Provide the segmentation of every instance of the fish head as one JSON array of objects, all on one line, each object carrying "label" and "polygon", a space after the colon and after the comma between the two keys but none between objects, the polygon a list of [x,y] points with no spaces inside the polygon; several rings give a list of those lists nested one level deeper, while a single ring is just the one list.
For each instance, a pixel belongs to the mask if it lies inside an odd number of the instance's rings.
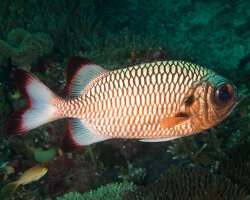
[{"label": "fish head", "polygon": [[191,121],[194,125],[198,133],[199,132],[209,128],[216,125],[228,116],[235,108],[240,102],[242,98],[239,94],[237,87],[227,79],[217,74],[213,73],[203,78],[201,81],[195,83],[192,87],[191,91],[188,95],[185,102],[186,110],[188,111]]},{"label": "fish head", "polygon": [[42,174],[46,174],[48,170],[48,168],[44,167],[42,167]]},{"label": "fish head", "polygon": [[41,178],[47,173],[48,169],[47,167],[42,166],[38,166],[38,169],[35,178],[34,176],[34,180],[39,180]]},{"label": "fish head", "polygon": [[34,181],[39,180],[41,178],[47,173],[48,169],[48,168],[41,166],[39,166],[39,170],[37,170],[37,172],[35,176],[34,175],[34,180],[31,181]]}]

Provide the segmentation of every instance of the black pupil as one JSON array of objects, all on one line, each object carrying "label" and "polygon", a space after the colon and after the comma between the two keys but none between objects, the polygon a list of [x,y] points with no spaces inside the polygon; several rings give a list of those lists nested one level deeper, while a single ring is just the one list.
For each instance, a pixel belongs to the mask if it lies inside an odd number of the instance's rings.
[{"label": "black pupil", "polygon": [[221,101],[225,101],[229,99],[231,96],[228,90],[225,89],[219,92],[219,98]]}]

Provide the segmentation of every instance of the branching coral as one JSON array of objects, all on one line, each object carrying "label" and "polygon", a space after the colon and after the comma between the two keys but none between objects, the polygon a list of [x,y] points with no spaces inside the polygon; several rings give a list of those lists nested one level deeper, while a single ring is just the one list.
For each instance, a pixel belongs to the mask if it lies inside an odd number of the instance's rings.
[{"label": "branching coral", "polygon": [[111,183],[113,184],[109,184],[100,187],[95,190],[91,190],[90,192],[85,193],[81,195],[80,193],[74,192],[69,193],[61,197],[57,197],[57,200],[104,200],[102,199],[109,200],[122,200],[124,196],[127,192],[131,192],[135,190],[136,188],[136,186],[132,183],[125,184],[121,183]]},{"label": "branching coral", "polygon": [[[210,143],[209,142],[211,138],[209,138],[206,132],[203,136],[194,136],[186,137],[172,141],[172,143],[167,152],[173,154],[173,159],[178,159],[183,161],[181,162],[192,162],[192,164],[205,165],[213,166],[214,165],[216,161],[213,156],[212,154],[215,153],[210,149],[214,146]],[[222,155],[218,154],[217,154],[218,159]]]},{"label": "branching coral", "polygon": [[238,186],[233,184],[230,180],[224,178],[224,177],[212,174],[209,170],[205,169],[195,168],[183,168],[181,170],[167,174],[161,179],[157,182],[150,185],[144,188],[139,189],[135,192],[127,195],[126,198],[130,200],[137,199],[142,199],[146,200],[157,199],[168,200],[191,199],[189,200],[200,199],[206,200],[217,199],[231,200],[238,199],[245,199],[249,198],[249,194],[243,189]]},{"label": "branching coral", "polygon": [[146,168],[135,168],[131,163],[130,165],[129,163],[128,168],[127,174],[125,174],[119,175],[119,178],[123,180],[123,182],[127,183],[132,182],[136,184],[143,184],[141,183],[145,180],[147,171],[146,172]]},{"label": "branching coral", "polygon": [[23,29],[19,28],[16,28],[11,31],[8,35],[7,41],[0,40],[0,62],[3,63],[9,58],[10,58],[12,63],[20,67],[26,67],[32,64],[34,60],[43,55],[51,52],[53,48],[54,43],[48,35],[44,33],[39,33],[32,34],[27,32]]}]

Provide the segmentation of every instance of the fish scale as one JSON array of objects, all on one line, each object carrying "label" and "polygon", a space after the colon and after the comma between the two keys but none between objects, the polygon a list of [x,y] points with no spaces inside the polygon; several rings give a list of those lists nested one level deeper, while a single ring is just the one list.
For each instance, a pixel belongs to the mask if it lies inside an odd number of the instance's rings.
[{"label": "fish scale", "polygon": [[69,98],[63,99],[55,94],[34,76],[30,73],[19,69],[15,70],[13,77],[17,88],[26,101],[25,105],[10,116],[4,130],[6,136],[23,133],[50,122],[62,118],[68,118],[66,133],[64,134],[62,147],[63,151],[71,151],[75,147],[84,146],[114,138],[137,138],[145,142],[155,142],[171,140],[188,135],[198,133],[216,125],[228,116],[240,102],[242,98],[239,94],[236,86],[228,80],[212,71],[191,63],[180,61],[161,61],[142,64],[109,72],[100,66],[90,61],[86,58],[75,56],[68,61],[67,68],[66,86]]},{"label": "fish scale", "polygon": [[62,100],[58,102],[59,111],[64,111],[58,115],[62,117],[67,117],[82,118],[86,124],[98,134],[115,137],[126,138],[144,138],[148,139],[161,138],[165,138],[171,136],[177,136],[183,134],[184,130],[190,134],[194,132],[194,127],[188,122],[182,124],[166,130],[160,126],[159,121],[163,116],[168,117],[174,116],[177,113],[181,112],[180,107],[183,102],[185,94],[190,88],[193,82],[198,81],[209,72],[205,69],[200,67],[186,62],[176,61],[162,61],[138,65],[131,67],[112,71],[98,77],[90,83],[91,87],[87,87],[84,91],[82,96],[76,99],[66,101]]}]

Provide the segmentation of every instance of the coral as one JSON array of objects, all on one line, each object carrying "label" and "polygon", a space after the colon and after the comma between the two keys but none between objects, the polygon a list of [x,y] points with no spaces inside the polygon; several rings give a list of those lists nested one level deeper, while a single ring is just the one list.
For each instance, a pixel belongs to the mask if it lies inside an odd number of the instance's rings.
[{"label": "coral", "polygon": [[206,165],[211,166],[215,165],[216,160],[213,155],[214,152],[216,152],[217,157],[221,157],[219,150],[213,149],[213,143],[210,142],[211,138],[206,135],[209,133],[204,133],[204,134],[198,137],[199,136],[191,136],[182,138],[172,141],[172,142],[167,151],[167,152],[172,154],[173,155],[173,159],[176,160],[176,159],[181,160],[182,163],[190,163],[198,165]]},{"label": "coral", "polygon": [[[56,0],[52,3],[47,0],[9,0],[1,2],[0,11],[0,49],[0,70],[0,103],[1,107],[0,122],[2,127],[11,111],[22,105],[23,101],[16,93],[11,75],[17,64],[28,69],[31,64],[31,71],[51,89],[62,97],[66,97],[65,82],[65,68],[68,58],[72,55],[78,55],[85,56],[108,69],[115,69],[125,65],[155,60],[169,59],[177,59],[195,62],[213,69],[220,74],[226,77],[238,86],[245,83],[246,92],[250,86],[249,76],[250,64],[250,33],[249,29],[250,5],[249,1],[243,0],[235,1],[215,0],[211,1],[161,0],[136,1],[126,0],[109,1],[97,0],[74,1],[68,0]],[[241,152],[237,147],[247,141],[249,146],[249,95],[239,106],[240,114],[236,111],[225,121],[207,132],[184,138],[164,143],[142,143],[135,140],[112,140],[97,144],[71,154],[62,155],[50,161],[48,173],[44,185],[40,185],[37,191],[38,183],[24,187],[18,192],[19,198],[30,199],[50,199],[70,191],[77,191],[81,194],[106,183],[120,181],[129,182],[133,181],[141,185],[150,183],[157,178],[168,168],[176,168],[182,165],[206,167],[230,179],[228,188],[233,188],[232,182],[247,189],[249,188],[248,162],[249,158],[237,154],[231,155],[232,149],[236,148]],[[35,130],[19,139],[12,138],[7,142],[3,138],[3,134],[0,129],[0,138],[4,146],[1,150],[1,164],[8,162],[16,172],[7,176],[5,170],[0,169],[0,188],[10,181],[21,171],[35,161],[31,148],[38,147],[47,148],[52,147],[59,148],[63,137],[62,133],[65,129],[66,121],[61,120]],[[176,182],[171,185],[169,190],[177,184],[182,185],[180,176],[175,173],[176,179],[169,175],[170,179]],[[216,180],[224,186],[224,178],[216,176]],[[211,184],[214,179],[215,175],[211,175]],[[53,52],[51,48],[53,40],[54,45]],[[205,179],[201,173],[200,180]],[[204,176],[210,177],[205,171]],[[166,153],[167,149],[173,153]],[[208,190],[213,186],[208,185]],[[195,176],[194,181],[199,178]],[[48,46],[44,45],[49,41]]]},{"label": "coral", "polygon": [[136,186],[132,183],[125,184],[121,183],[111,183],[113,184],[108,184],[104,186],[101,186],[95,190],[91,190],[90,192],[85,193],[81,195],[80,193],[74,192],[69,193],[61,197],[57,197],[57,200],[101,200],[105,199],[106,200],[114,200],[114,199],[118,200],[122,200],[124,196],[127,192],[131,192],[135,190],[136,188]]},{"label": "coral", "polygon": [[[53,160],[49,162],[48,169],[47,178],[44,189],[49,192],[51,196],[61,195],[71,190],[80,192],[82,193],[90,190],[90,189],[102,184],[104,180],[102,174],[102,170],[100,162],[96,164],[91,162],[87,162],[82,151],[82,154],[74,152],[73,156],[71,153],[62,155]],[[98,169],[96,166],[94,165],[98,165]]]},{"label": "coral", "polygon": [[[186,1],[182,0],[177,2],[160,0],[155,1],[150,0],[145,3],[126,1],[116,3],[100,1],[97,5],[97,12],[102,13],[102,19],[111,18],[114,16],[120,16],[106,22],[106,26],[114,32],[120,31],[123,24],[127,26],[131,33],[142,37],[150,35],[158,46],[178,52],[179,55],[188,53],[190,56],[188,59],[213,68],[219,67],[225,70],[235,69],[239,66],[241,59],[245,58],[249,53],[249,29],[247,29],[250,14],[249,9],[249,2],[245,1],[231,1],[225,2],[221,0],[208,2],[196,1]],[[183,59],[183,55],[178,58]],[[114,7],[118,9],[110,9]]]},{"label": "coral", "polygon": [[156,182],[144,188],[136,189],[138,190],[127,195],[125,199],[131,199],[129,200],[138,199],[142,199],[146,200],[155,199],[173,200],[186,199],[202,199],[204,200],[219,199],[231,200],[236,199],[248,199],[250,194],[248,194],[245,190],[234,184],[229,180],[224,177],[217,175],[212,174],[209,170],[205,169],[197,168],[183,168],[175,172],[168,173],[162,178]]},{"label": "coral", "polygon": [[94,190],[84,194],[85,197],[86,195],[86,199],[93,200],[100,200],[104,199],[111,200],[115,199],[120,200],[118,199],[123,199],[123,197],[127,192],[132,191],[136,189],[135,185],[132,183],[125,184],[121,183],[111,183],[113,184],[108,184],[104,186],[97,188],[97,190]]},{"label": "coral", "polygon": [[146,177],[147,172],[146,169],[147,168],[136,168],[131,164],[128,165],[128,170],[127,174],[125,174],[119,175],[119,179],[120,178],[125,182],[127,183],[132,182],[136,184],[142,184]]},{"label": "coral", "polygon": [[65,154],[65,155],[58,157],[56,160],[49,163],[47,176],[47,180],[45,186],[45,188],[48,192],[53,193],[59,194],[63,192],[67,191],[69,186],[67,185],[66,180],[68,173],[70,173],[71,169],[76,166],[76,162],[71,159]]},{"label": "coral", "polygon": [[28,32],[44,32],[52,36],[55,46],[55,51],[66,55],[79,54],[88,56],[100,63],[109,64],[124,64],[130,56],[131,51],[143,50],[154,47],[161,47],[178,53],[180,60],[185,58],[182,54],[189,54],[188,60],[213,67],[224,67],[224,70],[235,69],[240,65],[241,61],[248,57],[250,52],[249,43],[249,32],[248,28],[249,22],[249,3],[246,1],[231,1],[225,2],[222,0],[208,2],[194,1],[196,2],[182,0],[177,2],[160,0],[150,0],[145,3],[138,1],[132,2],[128,0],[124,1],[108,2],[99,0],[77,1],[73,2],[56,0],[53,5],[46,1],[38,1],[32,0],[27,3],[15,0],[10,2],[3,2],[0,14],[0,36],[6,37],[8,32],[17,27],[25,28]]},{"label": "coral", "polygon": [[11,188],[6,184],[5,186],[1,187],[0,192],[0,199],[6,200],[4,199],[8,200],[6,199],[11,199],[11,193],[13,189]]},{"label": "coral", "polygon": [[18,28],[11,30],[11,31],[8,35],[7,41],[0,40],[0,62],[3,63],[9,58],[11,59],[11,62],[21,68],[29,66],[34,62],[34,60],[43,55],[51,52],[53,48],[54,43],[48,35],[44,33],[38,33],[40,32],[33,34],[29,33],[23,29],[19,28]]},{"label": "coral", "polygon": [[57,197],[57,200],[85,200],[83,195],[81,193],[77,192],[70,192],[60,197]]},{"label": "coral", "polygon": [[85,47],[85,50],[80,51],[79,54],[82,56],[88,57],[92,59],[96,62],[101,63],[104,65],[108,65],[107,67],[109,70],[121,67],[114,64],[125,65],[130,62],[131,53],[136,52],[140,50],[142,51],[146,51],[150,48],[157,47],[156,42],[150,37],[144,38],[138,35],[132,34],[128,29],[124,29],[117,34],[108,33],[105,37],[101,38],[97,35],[93,35],[90,39],[86,39],[85,37],[81,37],[80,41],[79,41],[81,45]]},{"label": "coral", "polygon": [[218,163],[226,157],[227,158],[231,156],[227,154],[233,149],[236,148],[240,145],[243,145],[245,142],[250,143],[249,126],[249,117],[247,113],[249,113],[248,107],[249,101],[249,97],[246,97],[244,102],[241,103],[240,108],[240,112],[236,112],[232,114],[232,117],[217,125],[217,126],[199,134],[174,140],[168,148],[167,152],[172,154],[173,158],[174,159],[186,164],[192,165],[205,166],[209,167],[213,169],[217,168]]},{"label": "coral", "polygon": [[7,38],[7,42],[12,46],[16,48],[20,45],[27,32],[24,29],[20,28],[16,28],[14,29],[13,29],[8,33]]},{"label": "coral", "polygon": [[40,147],[36,148],[35,147],[34,154],[35,160],[38,162],[48,162],[54,158],[56,154],[56,149],[54,148],[53,147],[46,150],[44,150]]},{"label": "coral", "polygon": [[250,162],[249,164],[250,158],[250,150],[249,143],[247,144],[246,142],[246,144],[239,146],[236,148],[231,149],[229,153],[228,152],[229,157],[224,159],[219,162],[218,171],[218,172],[227,177],[231,179],[232,181],[233,182],[242,187],[245,187],[250,193],[250,181],[249,177],[250,173]]},{"label": "coral", "polygon": [[63,1],[57,0],[52,4],[48,1],[34,1],[32,0],[28,2],[16,0],[9,2],[7,1],[3,3],[1,7],[0,22],[2,26],[0,28],[0,36],[4,37],[4,36],[8,35],[6,33],[17,27],[25,28],[28,32],[43,32],[47,33],[52,36],[53,41],[56,43],[56,50],[68,54],[78,50],[82,47],[79,44],[79,39],[83,36],[87,38],[93,33],[93,30],[98,22],[99,21],[95,21],[95,10],[94,1],[90,0],[84,1],[85,2],[79,1],[72,2],[70,1]]}]

